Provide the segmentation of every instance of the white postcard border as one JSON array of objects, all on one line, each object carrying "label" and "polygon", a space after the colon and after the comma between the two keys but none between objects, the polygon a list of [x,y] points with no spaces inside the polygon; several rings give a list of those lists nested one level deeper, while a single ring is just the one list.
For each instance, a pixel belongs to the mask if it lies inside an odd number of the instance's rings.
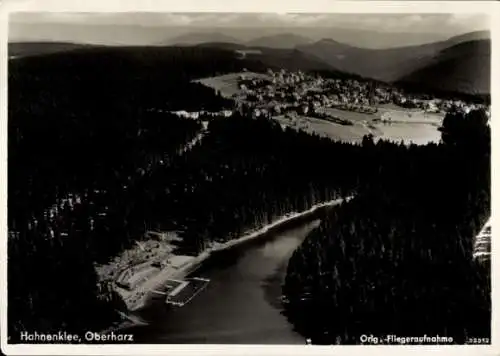
[{"label": "white postcard border", "polygon": [[[2,125],[0,132],[0,195],[1,199],[0,212],[0,273],[0,331],[1,349],[6,354],[11,355],[197,355],[201,354],[214,355],[307,355],[349,355],[353,353],[376,355],[419,355],[424,352],[430,352],[441,355],[500,355],[500,325],[499,310],[493,302],[492,311],[492,345],[488,346],[336,346],[272,346],[250,345],[73,345],[7,345],[7,164],[7,45],[8,13],[16,12],[209,12],[334,13],[486,13],[491,15],[492,47],[491,93],[492,103],[492,117],[500,116],[500,89],[495,84],[500,83],[500,49],[498,45],[500,38],[500,4],[494,1],[379,1],[285,0],[240,1],[232,0],[195,0],[171,1],[135,0],[84,0],[80,1],[50,0],[14,0],[0,3],[0,121]],[[496,128],[496,119],[492,121],[492,224],[495,225],[495,213],[499,206],[499,191],[494,183],[499,176],[498,164],[500,160],[500,130]],[[497,245],[492,237],[492,302],[499,299],[500,260],[496,259]]]}]

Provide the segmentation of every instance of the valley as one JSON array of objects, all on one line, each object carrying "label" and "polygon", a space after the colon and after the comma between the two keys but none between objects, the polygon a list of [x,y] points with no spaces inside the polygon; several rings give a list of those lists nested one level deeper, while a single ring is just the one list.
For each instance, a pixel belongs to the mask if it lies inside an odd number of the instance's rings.
[{"label": "valley", "polygon": [[[373,47],[363,47],[357,30],[319,31],[246,30],[174,31],[168,36],[157,32],[147,41],[124,45],[87,41],[9,42],[8,105],[8,342],[18,345],[20,332],[38,330],[45,332],[95,330],[132,332],[140,343],[304,344],[306,339],[316,345],[360,345],[359,334],[444,335],[463,345],[470,335],[491,339],[491,155],[490,40],[488,31],[436,36],[373,33]],[[149,32],[141,27],[136,36]]]}]

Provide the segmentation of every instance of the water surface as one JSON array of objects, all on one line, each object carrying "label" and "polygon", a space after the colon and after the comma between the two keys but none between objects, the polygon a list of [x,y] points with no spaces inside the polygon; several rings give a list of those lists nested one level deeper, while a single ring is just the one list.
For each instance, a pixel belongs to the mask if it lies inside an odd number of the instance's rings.
[{"label": "water surface", "polygon": [[154,302],[141,313],[141,317],[149,321],[149,325],[131,330],[135,335],[136,342],[147,343],[202,343],[215,344],[219,343],[244,344],[305,344],[304,338],[293,330],[293,327],[282,313],[283,308],[279,300],[289,258],[293,252],[311,230],[319,224],[319,219],[284,231],[278,232],[256,243],[250,244],[210,261],[207,265],[197,271],[193,276],[207,278],[211,280],[207,287],[188,304],[180,308],[166,307],[162,298]]}]

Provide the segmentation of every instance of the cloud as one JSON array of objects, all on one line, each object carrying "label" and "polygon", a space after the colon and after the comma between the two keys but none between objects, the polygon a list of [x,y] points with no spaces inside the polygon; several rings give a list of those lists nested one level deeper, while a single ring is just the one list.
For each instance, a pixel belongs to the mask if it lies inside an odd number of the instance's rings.
[{"label": "cloud", "polygon": [[98,25],[111,25],[109,24],[124,25],[155,26],[166,26],[170,25],[187,26],[196,20],[196,16],[188,14],[156,13],[92,13],[78,12],[80,13],[68,13],[64,12],[60,13],[33,13],[28,12],[24,13],[15,13],[11,14],[10,21],[14,23],[37,24],[79,24]]},{"label": "cloud", "polygon": [[457,14],[451,14],[448,18],[448,25],[453,26],[463,26],[465,23],[468,27],[475,28],[489,28],[491,25],[491,17],[485,14],[463,13]]},{"label": "cloud", "polygon": [[426,32],[449,32],[464,31],[489,28],[489,23],[486,15],[482,14],[260,14],[254,22],[254,25],[260,24],[262,26],[275,26],[279,25],[294,26],[340,27],[364,29],[380,31]]},{"label": "cloud", "polygon": [[257,15],[259,20],[268,24],[276,24],[276,22],[282,24],[299,26],[308,25],[315,25],[325,20],[330,15],[324,14],[303,14],[285,13],[283,14],[261,14]]},{"label": "cloud", "polygon": [[489,20],[487,15],[483,14],[464,13],[456,14],[351,14],[299,13],[244,13],[146,13],[142,12],[116,13],[41,13],[22,13],[12,14],[10,19],[12,23],[23,24],[49,23],[54,24],[113,25],[126,25],[147,27],[172,26],[219,27],[339,27],[363,29],[379,31],[414,32],[463,32],[489,28]]}]

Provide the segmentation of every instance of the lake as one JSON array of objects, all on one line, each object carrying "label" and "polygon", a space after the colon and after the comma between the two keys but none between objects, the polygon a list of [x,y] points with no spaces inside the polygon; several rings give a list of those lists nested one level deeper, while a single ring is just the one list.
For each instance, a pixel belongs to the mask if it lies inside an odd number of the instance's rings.
[{"label": "lake", "polygon": [[149,325],[135,328],[126,332],[133,332],[137,343],[251,344],[305,344],[305,338],[294,331],[293,327],[282,313],[283,309],[280,301],[282,284],[285,277],[288,260],[310,231],[320,224],[318,219],[311,222],[304,222],[292,228],[281,230],[255,242],[230,251],[209,261],[191,276],[210,279],[209,285],[184,307],[166,306],[163,298],[158,298],[140,313],[140,317],[148,321]]}]

